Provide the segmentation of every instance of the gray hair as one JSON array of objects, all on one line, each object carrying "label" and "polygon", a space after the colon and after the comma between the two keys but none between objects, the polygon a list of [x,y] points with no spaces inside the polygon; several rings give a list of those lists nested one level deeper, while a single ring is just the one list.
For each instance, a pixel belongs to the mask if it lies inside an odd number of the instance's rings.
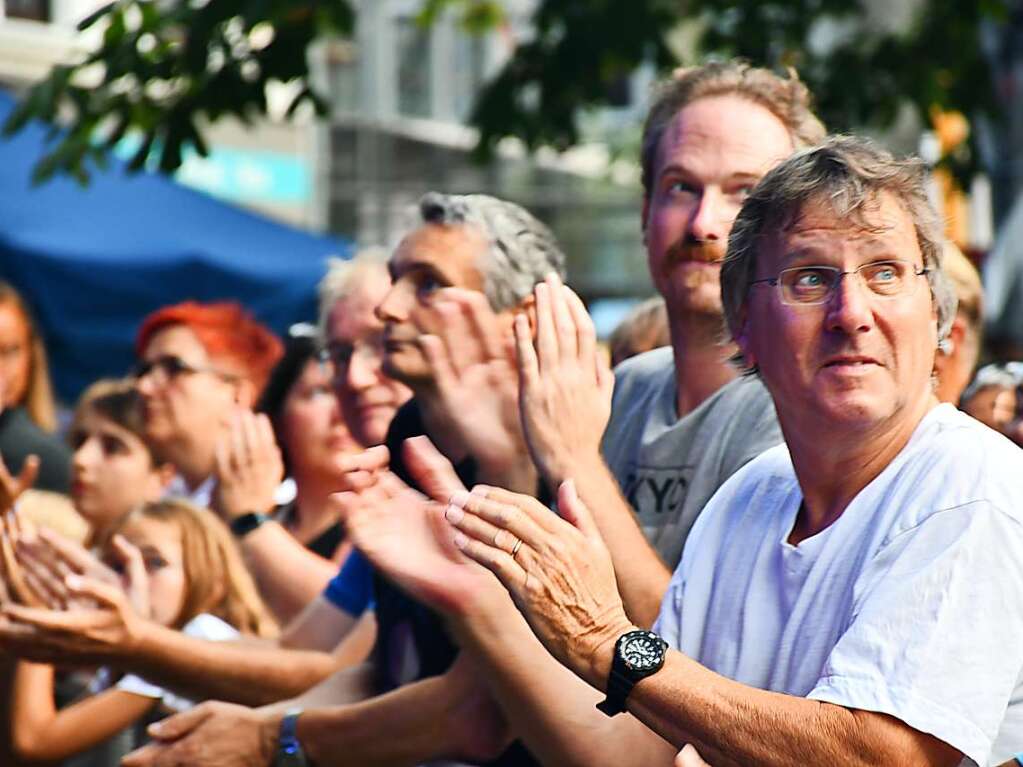
[{"label": "gray hair", "polygon": [[429,192],[420,199],[419,212],[423,222],[441,225],[471,225],[480,230],[490,243],[488,258],[481,268],[484,278],[484,292],[492,308],[497,312],[516,306],[531,294],[534,286],[552,272],[565,277],[565,256],[550,230],[528,211],[516,204],[481,194],[457,195]]},{"label": "gray hair", "polygon": [[938,339],[945,338],[955,317],[957,293],[942,267],[945,241],[940,220],[929,200],[926,189],[926,166],[917,159],[898,160],[868,139],[849,136],[833,136],[817,147],[798,152],[767,173],[745,201],[733,225],[721,274],[722,301],[728,329],[734,338],[738,332],[742,308],[755,275],[758,252],[764,239],[791,226],[805,207],[812,202],[825,201],[838,217],[867,227],[866,214],[876,204],[881,193],[891,194],[903,207],[912,219],[938,320]]},{"label": "gray hair", "polygon": [[789,69],[785,78],[765,68],[754,67],[740,60],[707,63],[701,66],[677,69],[670,77],[658,84],[644,125],[641,148],[642,181],[645,194],[650,197],[656,180],[656,164],[658,148],[664,131],[685,107],[702,98],[733,95],[769,110],[786,128],[795,149],[816,145],[826,136],[824,126],[812,111],[810,93],[793,69]]},{"label": "gray hair", "polygon": [[318,299],[318,325],[321,336],[325,335],[327,320],[335,304],[351,295],[371,272],[379,272],[389,280],[387,269],[388,253],[383,247],[371,246],[359,250],[349,259],[330,257],[327,262],[327,270],[317,287]]}]

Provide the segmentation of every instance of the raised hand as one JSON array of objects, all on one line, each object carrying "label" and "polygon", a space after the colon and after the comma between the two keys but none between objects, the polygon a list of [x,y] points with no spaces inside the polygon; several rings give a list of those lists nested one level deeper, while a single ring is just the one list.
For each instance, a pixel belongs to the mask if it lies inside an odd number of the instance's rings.
[{"label": "raised hand", "polygon": [[508,591],[539,639],[558,660],[599,689],[606,683],[608,650],[620,635],[633,628],[625,612],[618,590],[611,558],[591,514],[579,498],[571,481],[561,484],[557,495],[560,517],[533,498],[494,488],[482,487],[454,496],[446,514],[447,521],[460,531],[454,542],[467,556],[493,572]]},{"label": "raised hand", "polygon": [[206,765],[220,767],[251,767],[255,765],[269,765],[273,759],[282,714],[273,714],[239,705],[220,702],[206,702],[190,710],[167,718],[149,727],[148,732],[154,741],[125,756],[121,767],[177,767],[181,765]]},{"label": "raised hand", "polygon": [[152,607],[150,598],[149,577],[141,551],[121,535],[115,535],[111,541],[111,552],[121,566],[123,573],[123,587],[129,603],[136,616],[146,619],[150,618],[152,614]]},{"label": "raised hand", "polygon": [[443,405],[446,427],[453,427],[458,435],[458,441],[477,462],[480,475],[486,481],[514,487],[526,491],[536,490],[536,474],[526,452],[518,415],[518,383],[510,347],[510,341],[484,295],[478,291],[446,288],[439,291],[433,303],[434,309],[441,317],[438,334],[420,336],[420,344],[433,372],[438,394]]},{"label": "raised hand", "polygon": [[215,454],[215,471],[217,482],[211,505],[220,516],[228,521],[251,512],[268,513],[274,506],[274,494],[283,478],[283,461],[268,417],[264,414],[256,414],[244,409],[238,409],[227,433],[217,444]]},{"label": "raised hand", "polygon": [[49,663],[101,663],[136,644],[142,619],[134,613],[127,597],[120,587],[78,575],[69,575],[64,580],[72,597],[83,600],[94,606],[61,611],[7,604],[2,607],[3,620],[0,624],[0,646],[25,659]]},{"label": "raised hand", "polygon": [[33,485],[38,475],[40,463],[38,456],[30,454],[24,461],[21,471],[16,477],[11,474],[0,456],[0,511],[5,511],[13,508],[16,501],[23,493]]},{"label": "raised hand", "polygon": [[552,487],[580,470],[585,471],[591,462],[600,460],[600,442],[609,419],[613,376],[597,346],[594,325],[579,297],[552,274],[545,282],[535,285],[536,336],[534,341],[526,317],[517,316],[514,328],[519,377],[519,405],[522,427],[530,455],[544,477]]},{"label": "raised hand", "polygon": [[[372,485],[358,492],[345,493],[334,496],[355,544],[377,569],[418,600],[446,613],[461,613],[471,609],[478,598],[499,585],[489,573],[461,555],[452,543],[453,533],[443,520],[444,505],[410,488],[390,472],[382,472]],[[406,462],[417,482],[435,497],[446,500],[452,492],[463,488],[450,464],[424,436],[406,441],[404,449]]]}]

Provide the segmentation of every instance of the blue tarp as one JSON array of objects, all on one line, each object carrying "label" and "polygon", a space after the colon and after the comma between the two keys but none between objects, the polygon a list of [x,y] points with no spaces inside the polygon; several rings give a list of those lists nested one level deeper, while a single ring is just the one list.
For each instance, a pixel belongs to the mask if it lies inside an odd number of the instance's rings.
[{"label": "blue tarp", "polygon": [[[315,317],[315,288],[329,255],[349,256],[351,243],[309,234],[243,211],[155,174],[127,175],[121,162],[112,159],[109,172],[96,172],[86,189],[64,176],[33,188],[30,182],[32,168],[43,150],[46,127],[34,123],[9,139],[0,138],[0,277],[12,283],[31,304],[44,335],[58,394],[70,404],[83,387],[99,377],[125,374],[132,362],[132,340],[142,317],[158,307],[183,300],[238,299],[279,333],[291,323]],[[15,105],[12,97],[0,91],[0,124]]]}]

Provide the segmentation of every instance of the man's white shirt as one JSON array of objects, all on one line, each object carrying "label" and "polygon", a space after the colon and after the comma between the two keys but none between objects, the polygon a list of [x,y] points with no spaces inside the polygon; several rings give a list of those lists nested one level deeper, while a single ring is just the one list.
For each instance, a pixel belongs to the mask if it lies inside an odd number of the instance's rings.
[{"label": "man's white shirt", "polygon": [[896,459],[853,499],[842,515],[825,530],[793,547],[787,541],[803,498],[785,444],[770,449],[741,469],[715,494],[693,527],[654,628],[670,645],[718,673],[751,686],[890,715],[953,746],[966,755],[963,765],[998,764],[1023,749],[1023,484],[1023,452],[1005,438],[946,404],[929,411]]}]

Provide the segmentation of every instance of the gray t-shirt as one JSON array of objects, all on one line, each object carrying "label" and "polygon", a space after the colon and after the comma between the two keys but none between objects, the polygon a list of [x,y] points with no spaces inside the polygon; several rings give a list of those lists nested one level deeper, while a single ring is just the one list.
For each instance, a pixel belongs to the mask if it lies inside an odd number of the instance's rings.
[{"label": "gray t-shirt", "polygon": [[676,414],[676,379],[671,347],[663,347],[629,359],[617,367],[611,415],[602,446],[603,456],[635,512],[645,535],[671,570],[678,565],[686,537],[698,515],[713,494],[736,471],[760,453],[782,441],[772,398],[757,377],[744,376],[726,385],[681,419]]}]

